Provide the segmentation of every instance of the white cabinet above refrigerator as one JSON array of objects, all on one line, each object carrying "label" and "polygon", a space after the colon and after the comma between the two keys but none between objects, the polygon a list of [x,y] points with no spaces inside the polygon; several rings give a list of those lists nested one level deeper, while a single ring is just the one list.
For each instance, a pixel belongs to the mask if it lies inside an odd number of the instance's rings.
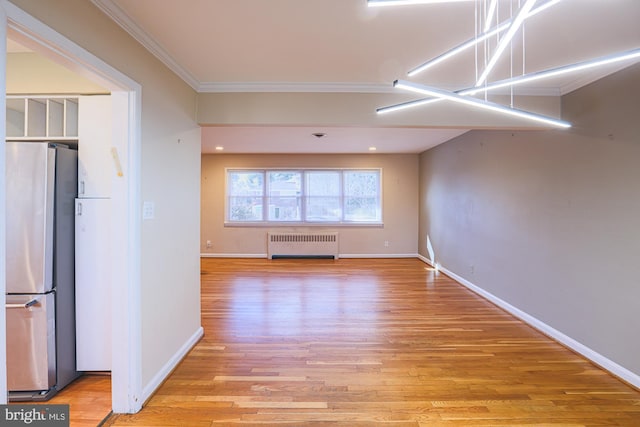
[{"label": "white cabinet above refrigerator", "polygon": [[100,198],[111,197],[111,179],[113,172],[111,156],[111,146],[112,110],[111,95],[97,95],[95,96],[81,96],[78,101],[79,116],[78,127],[78,151],[79,155],[78,176],[78,198]]}]

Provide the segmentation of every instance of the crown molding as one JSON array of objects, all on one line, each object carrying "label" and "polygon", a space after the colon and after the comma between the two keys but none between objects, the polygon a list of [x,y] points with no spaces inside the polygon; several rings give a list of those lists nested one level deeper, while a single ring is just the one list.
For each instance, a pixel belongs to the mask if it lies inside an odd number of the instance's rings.
[{"label": "crown molding", "polygon": [[[147,33],[139,26],[112,0],[91,0],[91,2],[164,64],[186,83],[199,93],[395,93],[392,83],[373,83],[325,82],[220,82],[199,82],[188,70],[183,67]],[[567,93],[585,83],[576,81],[571,84],[561,88],[534,88],[520,87],[513,91],[515,95],[524,96],[558,96]],[[510,95],[509,89],[490,92],[496,95]],[[452,91],[460,88],[443,88]]]},{"label": "crown molding", "polygon": [[307,83],[277,82],[209,82],[203,83],[199,86],[199,92],[208,93],[252,92],[281,92],[316,93],[320,92],[333,93],[391,93],[396,92],[391,83],[387,84],[369,83],[333,83],[329,82]]},{"label": "crown molding", "polygon": [[[199,92],[204,93],[285,93],[398,93],[391,83],[387,84],[373,83],[333,83],[327,82],[305,83],[270,82],[209,82],[200,84],[199,88]],[[558,88],[522,87],[518,87],[514,89],[514,95],[521,96],[560,96],[562,91]],[[492,95],[511,95],[509,88],[503,88],[489,92]],[[454,91],[459,89],[459,87],[443,87],[444,90]]]},{"label": "crown molding", "polygon": [[147,33],[140,27],[116,4],[111,0],[91,0],[91,2],[142,45],[146,49],[156,57],[185,82],[198,92],[200,84],[196,78],[187,70],[179,64]]}]

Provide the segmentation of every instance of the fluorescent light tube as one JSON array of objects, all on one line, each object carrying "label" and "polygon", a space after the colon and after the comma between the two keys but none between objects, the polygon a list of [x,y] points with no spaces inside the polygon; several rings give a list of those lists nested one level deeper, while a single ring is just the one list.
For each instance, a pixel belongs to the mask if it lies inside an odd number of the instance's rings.
[{"label": "fluorescent light tube", "polygon": [[389,106],[383,107],[376,109],[376,113],[380,114],[402,110],[423,105],[429,104],[435,102],[441,101],[441,98],[425,98],[417,100],[402,103]]},{"label": "fluorescent light tube", "polygon": [[469,2],[475,0],[368,0],[367,4],[370,7],[398,6],[407,5],[432,4],[439,3],[446,3],[461,2],[465,1]]},{"label": "fluorescent light tube", "polygon": [[491,31],[483,33],[476,38],[471,39],[440,55],[432,59],[409,71],[407,75],[411,77],[463,51],[478,44],[483,41],[508,28],[509,24],[508,22],[500,25],[492,29]]},{"label": "fluorescent light tube", "polygon": [[558,3],[562,0],[550,0],[535,9],[530,12],[527,18],[533,17],[535,15]]},{"label": "fluorescent light tube", "polygon": [[470,97],[462,96],[452,92],[442,90],[428,86],[402,80],[395,80],[394,87],[438,98],[445,99],[450,101],[504,114],[535,121],[549,125],[564,128],[572,127],[570,123],[564,121],[541,115],[507,107],[503,105],[485,101]]},{"label": "fluorescent light tube", "polygon": [[[509,27],[511,20],[506,20],[490,30],[486,31],[476,37],[472,38],[442,54],[422,64],[409,71],[407,75],[411,77],[467,49],[472,47],[497,34],[503,31]],[[533,10],[528,14],[527,19],[545,10],[551,6],[562,0],[551,0],[546,3]]]},{"label": "fluorescent light tube", "polygon": [[[568,73],[629,60],[640,58],[640,48],[636,48],[631,50],[605,56],[590,60],[532,73],[494,82],[483,86],[464,89],[453,92],[459,95],[472,95],[504,87],[510,87],[533,81],[549,78]],[[388,106],[379,108],[376,111],[380,113],[392,112],[427,104],[441,100],[440,98],[424,98],[421,99]]]},{"label": "fluorescent light tube", "polygon": [[498,1],[499,0],[491,0],[491,2],[487,12],[483,31],[485,32],[489,29],[490,29],[492,24]]},{"label": "fluorescent light tube", "polygon": [[546,70],[527,74],[504,80],[493,82],[483,86],[455,92],[461,95],[470,95],[495,89],[505,87],[509,87],[533,81],[554,77],[560,75],[623,61],[640,58],[640,47],[632,50],[622,52],[601,57],[590,60]]},{"label": "fluorescent light tube", "polygon": [[484,83],[488,76],[495,66],[500,57],[511,41],[517,31],[518,31],[522,24],[529,14],[536,0],[526,0],[518,12],[506,33],[501,39],[492,56],[476,83],[476,88]]}]

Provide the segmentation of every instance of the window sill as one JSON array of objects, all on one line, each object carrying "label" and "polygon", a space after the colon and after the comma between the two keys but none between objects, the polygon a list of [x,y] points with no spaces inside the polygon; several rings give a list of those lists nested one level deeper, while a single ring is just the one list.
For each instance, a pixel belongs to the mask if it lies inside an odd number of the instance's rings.
[{"label": "window sill", "polygon": [[384,222],[358,223],[325,223],[303,222],[241,222],[225,222],[223,227],[236,228],[289,228],[293,227],[297,228],[304,227],[339,228],[384,228]]}]

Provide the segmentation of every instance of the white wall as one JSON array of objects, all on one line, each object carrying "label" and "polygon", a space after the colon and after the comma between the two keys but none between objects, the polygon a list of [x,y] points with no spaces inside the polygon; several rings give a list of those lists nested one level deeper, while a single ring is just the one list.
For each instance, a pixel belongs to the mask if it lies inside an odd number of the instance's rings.
[{"label": "white wall", "polygon": [[437,262],[450,271],[586,347],[629,381],[640,384],[640,317],[638,313],[640,298],[640,129],[640,65],[635,65],[563,97],[563,118],[573,123],[573,128],[565,131],[508,132],[504,131],[473,131],[421,154],[420,253],[427,257],[426,237],[432,242]]}]

